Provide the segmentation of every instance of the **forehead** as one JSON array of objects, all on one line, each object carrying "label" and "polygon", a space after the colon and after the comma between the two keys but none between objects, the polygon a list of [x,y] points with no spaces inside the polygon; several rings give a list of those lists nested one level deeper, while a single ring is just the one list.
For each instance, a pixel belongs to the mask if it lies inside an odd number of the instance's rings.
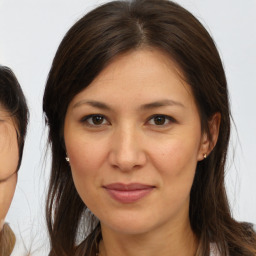
[{"label": "forehead", "polygon": [[11,115],[13,114],[8,111],[4,106],[0,104],[0,124],[5,125],[6,127],[6,125],[10,126],[10,125],[14,127],[17,131],[18,130],[17,127],[18,127],[17,125],[17,121],[15,117],[15,116]]},{"label": "forehead", "polygon": [[11,113],[0,103],[0,118],[8,118],[9,117],[10,118],[11,117]]},{"label": "forehead", "polygon": [[[110,62],[100,73],[93,81],[91,84],[92,85],[103,80],[110,80],[116,78],[123,78],[124,82],[126,82],[125,79],[130,74],[129,79],[130,77],[129,83],[134,77],[134,80],[145,78],[146,76],[150,77],[151,75],[158,74],[162,71],[168,73],[174,77],[179,80],[185,81],[182,70],[181,70],[176,62],[166,53],[161,50],[154,48],[146,47],[148,48],[143,48],[126,52],[113,58]],[[161,80],[161,77],[158,78]]]},{"label": "forehead", "polygon": [[85,97],[106,101],[115,99],[121,104],[125,101],[126,103],[129,97],[138,102],[142,101],[151,102],[149,101],[161,100],[167,96],[183,102],[184,103],[194,101],[194,98],[190,86],[186,83],[182,72],[178,66],[168,55],[161,51],[156,49],[139,49],[141,50],[132,51],[116,57],[93,81],[88,87],[74,97],[70,105],[74,105]]}]

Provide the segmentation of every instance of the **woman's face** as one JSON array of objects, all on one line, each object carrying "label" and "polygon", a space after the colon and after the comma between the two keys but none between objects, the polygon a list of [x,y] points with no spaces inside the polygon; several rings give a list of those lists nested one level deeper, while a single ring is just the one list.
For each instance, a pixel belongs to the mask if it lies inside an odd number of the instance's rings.
[{"label": "woman's face", "polygon": [[208,150],[208,143],[207,136],[201,132],[200,117],[190,87],[182,79],[182,74],[174,63],[164,54],[157,50],[138,50],[118,57],[106,67],[88,87],[74,97],[67,110],[64,127],[64,137],[73,177],[76,188],[80,196],[89,209],[100,219],[102,226],[113,231],[129,234],[136,234],[148,232],[161,227],[173,227],[180,223],[189,222],[189,197],[197,163]]},{"label": "woman's face", "polygon": [[10,206],[14,193],[16,185],[17,180],[17,176],[16,172],[18,164],[19,158],[19,152],[18,148],[17,135],[14,122],[9,113],[5,109],[0,106],[0,230],[1,230],[6,215]]}]

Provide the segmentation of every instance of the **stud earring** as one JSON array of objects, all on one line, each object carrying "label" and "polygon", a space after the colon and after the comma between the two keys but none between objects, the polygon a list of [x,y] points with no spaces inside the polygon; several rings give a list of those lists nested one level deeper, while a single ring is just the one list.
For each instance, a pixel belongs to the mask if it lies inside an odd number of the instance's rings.
[{"label": "stud earring", "polygon": [[69,162],[69,160],[70,162],[69,157],[65,157],[66,161]]},{"label": "stud earring", "polygon": [[207,157],[207,154],[206,153],[203,155],[204,159],[208,158]]}]

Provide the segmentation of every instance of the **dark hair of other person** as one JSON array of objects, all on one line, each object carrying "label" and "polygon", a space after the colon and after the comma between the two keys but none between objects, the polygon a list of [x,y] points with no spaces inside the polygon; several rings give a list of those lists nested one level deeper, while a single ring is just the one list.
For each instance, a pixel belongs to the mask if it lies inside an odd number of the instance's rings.
[{"label": "dark hair of other person", "polygon": [[17,132],[19,151],[19,161],[17,169],[18,172],[22,159],[24,145],[29,115],[28,106],[27,108],[26,100],[19,83],[15,75],[10,68],[0,65],[0,105],[9,112],[11,117],[13,117],[15,122],[17,126]]},{"label": "dark hair of other person", "polygon": [[[28,106],[27,108],[26,100],[19,83],[16,77],[10,68],[0,65],[0,106],[4,109],[9,113],[10,117],[12,117],[17,128],[17,138],[19,150],[19,160],[16,172],[17,172],[20,166],[22,159],[25,138],[26,134],[29,115]],[[11,254],[15,244],[16,240],[15,236],[8,224],[4,224],[2,231],[0,233],[0,255],[6,256]]]},{"label": "dark hair of other person", "polygon": [[[63,126],[67,108],[73,97],[87,87],[108,64],[116,57],[127,52],[148,47],[158,49],[166,53],[179,67],[183,72],[186,81],[191,87],[200,115],[202,131],[206,131],[210,135],[208,127],[208,121],[218,111],[221,115],[221,121],[218,141],[214,149],[206,160],[198,162],[196,173],[190,195],[190,204],[189,215],[192,228],[199,240],[199,245],[196,255],[201,256],[209,255],[209,245],[211,241],[216,243],[222,255],[256,255],[256,239],[251,227],[247,224],[235,221],[232,217],[228,201],[224,182],[226,161],[230,134],[230,122],[231,118],[226,78],[221,60],[213,40],[207,31],[193,15],[177,4],[167,0],[135,0],[133,1],[114,1],[101,6],[90,12],[79,20],[67,33],[61,43],[54,58],[47,82],[43,100],[43,108],[49,128],[49,141],[52,152],[52,165],[46,212],[51,245],[50,256],[71,255],[91,255],[92,245],[100,239],[100,225],[93,215],[89,214],[86,206],[80,198],[73,183],[69,165],[65,160],[66,155],[63,136]],[[83,236],[84,242],[77,246],[76,239],[81,227],[81,220],[91,224],[88,233],[84,232]]]}]

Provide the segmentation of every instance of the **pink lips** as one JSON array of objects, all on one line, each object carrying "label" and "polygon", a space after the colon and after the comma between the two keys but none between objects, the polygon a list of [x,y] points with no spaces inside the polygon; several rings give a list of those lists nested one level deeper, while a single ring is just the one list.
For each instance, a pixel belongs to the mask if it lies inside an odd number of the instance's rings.
[{"label": "pink lips", "polygon": [[114,183],[104,186],[103,186],[112,198],[122,203],[132,203],[139,200],[149,194],[155,187],[150,185],[146,185],[137,183],[126,184],[118,183]]}]

